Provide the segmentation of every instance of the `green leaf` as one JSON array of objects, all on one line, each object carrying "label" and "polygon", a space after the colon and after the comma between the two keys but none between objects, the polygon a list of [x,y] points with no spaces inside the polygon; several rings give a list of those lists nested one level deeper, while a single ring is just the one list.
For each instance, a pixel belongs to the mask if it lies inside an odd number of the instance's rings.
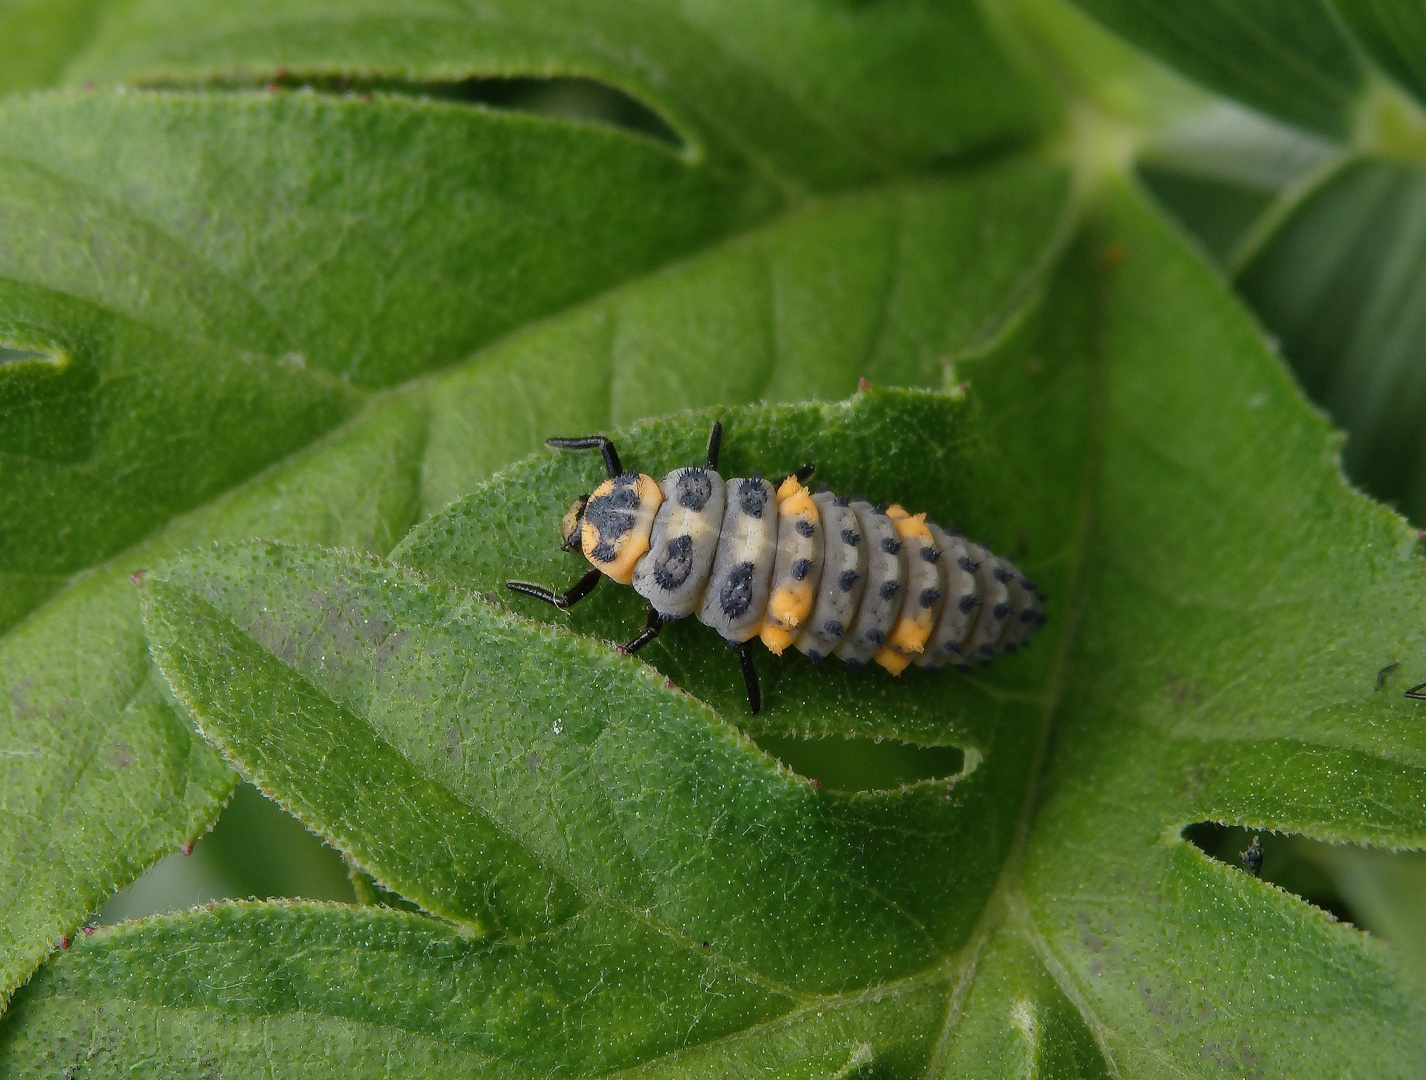
[{"label": "green leaf", "polygon": [[105,7],[103,0],[3,0],[0,4],[0,41],[6,46],[6,61],[0,72],[0,94],[49,85],[58,78],[67,62],[84,46],[96,29]]},{"label": "green leaf", "polygon": [[[3,451],[18,457],[0,497],[0,543],[13,589],[0,593],[0,606],[12,621],[48,589],[312,441],[356,410],[362,394],[447,365],[486,341],[765,214],[773,202],[768,189],[682,162],[668,149],[623,133],[395,97],[366,102],[322,96],[128,94],[40,97],[0,107],[0,213],[8,223],[0,249],[0,343],[50,352],[56,362],[24,364],[0,381]],[[161,424],[165,439],[145,437]]]},{"label": "green leaf", "polygon": [[[952,806],[916,799],[939,781],[872,796],[822,791],[773,766],[721,716],[598,641],[501,612],[460,585],[355,555],[256,544],[183,557],[148,579],[150,614],[167,673],[229,752],[267,767],[265,740],[308,741],[334,775],[330,792],[310,767],[281,778],[294,805],[324,796],[352,819],[382,804],[381,831],[350,834],[381,861],[480,857],[480,851],[394,844],[420,810],[408,772],[501,813],[522,851],[590,891],[544,933],[469,943],[477,952],[551,948],[631,896],[636,914],[598,925],[600,942],[622,942],[599,967],[625,990],[584,998],[597,976],[566,982],[560,1029],[578,1037],[530,1048],[541,1019],[483,1026],[481,1048],[521,1075],[557,1069],[591,1075],[644,1063],[677,1076],[767,1069],[827,1077],[867,1063],[891,1075],[996,1076],[1004,1063],[1037,1075],[1412,1074],[1426,1057],[1426,1006],[1387,948],[1282,890],[1208,858],[1180,834],[1201,820],[1393,848],[1426,844],[1425,748],[1414,704],[1374,686],[1384,656],[1422,665],[1426,572],[1414,532],[1341,484],[1329,435],[1223,286],[1131,193],[1114,191],[1052,286],[993,353],[965,362],[966,398],[871,392],[846,405],[729,410],[730,449],[771,459],[823,438],[833,474],[900,480],[930,500],[955,493],[955,470],[938,465],[917,481],[922,456],[1021,477],[1012,503],[1037,508],[1061,543],[1043,554],[1053,602],[1048,638],[976,677],[942,679],[939,704],[963,738],[956,710],[999,714]],[[470,1029],[491,1012],[422,1007],[399,956],[348,975],[333,940],[273,929],[290,909],[222,908],[127,928],[134,953],[118,960],[101,934],[51,967],[24,994],[3,1031],[5,1063],[25,1070],[85,1017],[86,1039],[116,1072],[178,1042],[189,1059],[232,1053],[259,1029],[282,1068],[326,1052],[351,1018],[430,1035],[424,1051],[445,1070],[469,1066]],[[910,674],[895,682],[871,672],[856,701],[821,710],[855,733],[926,707]],[[688,452],[707,416],[685,415],[621,432],[640,459]],[[310,933],[382,942],[375,919],[452,934],[416,915],[339,913]],[[906,813],[912,835],[877,834],[835,857],[837,826],[861,813]],[[534,960],[512,963],[502,985],[512,1000],[543,1000],[550,968]],[[517,465],[447,514],[448,521],[514,475],[535,478],[581,467],[548,456]],[[354,785],[347,777],[386,745],[407,774]],[[940,930],[939,946],[882,920],[887,898]],[[706,941],[729,975],[706,992],[686,966]],[[996,831],[999,847],[933,833],[946,814]],[[981,886],[932,890],[927,874],[982,873]],[[483,520],[490,544],[526,527],[509,515]],[[188,960],[189,947],[237,959],[210,972]],[[628,1031],[630,1042],[580,1042],[589,1030]],[[445,716],[469,716],[452,757]],[[662,978],[667,1012],[640,996]],[[768,870],[796,851],[801,873]],[[339,965],[308,978],[309,955]],[[887,949],[867,955],[865,942],[885,931]],[[277,1027],[300,1008],[303,1029]],[[451,533],[453,553],[474,537]]]},{"label": "green leaf", "polygon": [[1419,543],[1403,521],[1343,486],[1326,422],[1303,405],[1292,383],[1214,275],[1188,258],[1144,208],[1120,195],[1113,203],[1106,236],[1124,259],[1105,284],[1102,448],[1081,588],[1081,626],[1025,858],[1025,911],[1042,955],[1088,1018],[1121,1075],[1257,1073],[1298,1076],[1413,1075],[1426,1057],[1426,1007],[1388,948],[1280,890],[1209,859],[1178,835],[1188,823],[1215,821],[1339,842],[1418,848],[1426,842],[1426,747],[1417,706],[1401,697],[1404,680],[1376,690],[1377,671],[1395,659],[1409,672],[1426,666],[1426,574]]},{"label": "green leaf", "polygon": [[1332,0],[1334,9],[1372,59],[1421,100],[1426,100],[1426,14],[1419,4],[1406,0]]},{"label": "green leaf", "polygon": [[1364,88],[1364,71],[1350,41],[1325,0],[1284,3],[1279,0],[1201,0],[1187,5],[1170,0],[1076,0],[1077,4],[1131,41],[1208,87],[1283,120],[1336,137],[1350,133]]},{"label": "green leaf", "polygon": [[176,0],[141,0],[124,8],[68,67],[63,80],[73,86],[88,80],[191,85],[235,81],[257,86],[277,76],[399,81],[416,93],[447,87],[478,94],[471,78],[579,76],[625,91],[661,113],[698,153],[742,157],[793,186],[838,187],[854,180],[940,163],[973,150],[1032,139],[1054,121],[1056,106],[1027,73],[1011,65],[970,0],[930,4],[789,3],[785,0],[671,5],[647,0],[611,5],[589,0],[537,4],[500,0],[475,7],[446,0],[373,0],[356,9],[341,0],[301,0],[278,5],[216,0],[197,5]]},{"label": "green leaf", "polygon": [[1422,285],[1426,256],[1426,172],[1417,166],[1372,158],[1356,158],[1329,174],[1278,213],[1237,272],[1238,286],[1292,361],[1307,391],[1350,433],[1343,460],[1348,473],[1374,495],[1397,503],[1417,520],[1426,520],[1426,447],[1421,420],[1426,414],[1426,318]]},{"label": "green leaf", "polygon": [[[873,996],[792,999],[750,982],[702,949],[631,929],[628,917],[590,912],[550,934],[525,943],[486,946],[437,921],[397,912],[313,904],[237,905],[109,929],[76,944],[72,962],[47,968],[0,1028],[0,1069],[84,1067],[93,1076],[117,1076],[158,1059],[196,1075],[215,1070],[243,1073],[258,1054],[277,1075],[297,1075],[315,1063],[353,1077],[521,1077],[607,1074],[650,1057],[650,1049],[672,1043],[682,1048],[652,1071],[653,1077],[736,1076],[837,1077],[866,1060],[869,1045],[883,1047],[877,1062],[904,1076],[926,1060],[930,1044],[908,1033],[935,1027],[945,991],[935,980],[908,980]],[[73,1026],[76,1008],[87,1016],[83,1034]]]},{"label": "green leaf", "polygon": [[[178,550],[215,540],[259,536],[387,552],[410,526],[562,427],[600,426],[659,409],[761,396],[847,395],[859,378],[941,381],[942,360],[990,348],[1034,298],[1068,227],[1068,185],[1060,170],[1029,163],[824,203],[506,339],[441,377],[371,397],[356,416],[316,446],[173,524],[64,592],[0,643],[0,709],[14,708],[0,732],[8,778],[0,869],[4,909],[19,913],[0,930],[0,987],[12,991],[55,943],[151,861],[196,835],[211,821],[233,780],[203,743],[184,744],[205,779],[191,784],[180,771],[159,784],[131,790],[122,774],[74,770],[63,749],[76,731],[97,745],[146,738],[149,727],[184,732],[190,724],[157,695],[147,713],[120,710],[151,677],[134,590],[127,577]],[[34,875],[32,866],[51,849],[66,856],[51,878]],[[747,358],[737,378],[702,360],[708,355]],[[77,808],[62,821],[51,810],[61,797]],[[127,830],[132,842],[115,842],[109,828]]]},{"label": "green leaf", "polygon": [[1040,710],[1000,702],[997,751],[989,765],[892,791],[852,794],[821,790],[784,770],[694,698],[604,645],[499,613],[471,596],[362,557],[258,544],[177,560],[145,579],[145,618],[156,659],[210,741],[386,886],[479,933],[530,936],[591,910],[613,909],[668,938],[704,949],[761,984],[793,993],[827,993],[916,973],[963,940],[991,886],[1018,804],[1019,782]]}]

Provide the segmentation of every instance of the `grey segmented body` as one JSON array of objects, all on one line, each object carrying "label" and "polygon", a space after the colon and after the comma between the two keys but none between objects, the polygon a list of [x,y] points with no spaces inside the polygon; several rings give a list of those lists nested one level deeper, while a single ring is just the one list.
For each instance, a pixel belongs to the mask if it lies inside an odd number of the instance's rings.
[{"label": "grey segmented body", "polygon": [[934,670],[946,665],[964,668],[1025,645],[1044,621],[1042,594],[1011,562],[896,505],[878,506],[823,491],[811,494],[796,473],[775,486],[758,476],[724,480],[715,469],[721,427],[714,425],[706,465],[673,470],[659,482],[644,474],[624,472],[608,439],[550,440],[558,447],[603,449],[611,477],[572,507],[563,527],[566,548],[578,544],[595,569],[563,596],[529,583],[509,582],[509,587],[565,608],[580,600],[602,576],[630,585],[649,602],[649,620],[630,652],[652,639],[665,622],[693,615],[741,650],[753,711],[760,701],[745,645],[757,636],[776,655],[793,646],[817,663],[832,654],[855,668],[873,660],[895,675],[912,665]]}]

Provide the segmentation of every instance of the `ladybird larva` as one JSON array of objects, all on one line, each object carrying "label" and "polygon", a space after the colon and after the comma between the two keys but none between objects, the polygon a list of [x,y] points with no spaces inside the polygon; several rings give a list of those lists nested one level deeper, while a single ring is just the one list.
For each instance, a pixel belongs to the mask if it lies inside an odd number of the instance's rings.
[{"label": "ladybird larva", "polygon": [[649,602],[645,627],[624,649],[632,654],[654,639],[667,622],[694,614],[738,650],[751,712],[760,711],[760,690],[749,647],[756,637],[776,655],[794,646],[816,664],[834,654],[856,669],[871,660],[897,676],[908,666],[968,668],[1025,645],[1045,619],[1042,593],[1009,561],[895,504],[879,506],[826,492],[811,493],[805,485],[815,466],[807,465],[775,484],[757,476],[724,480],[716,471],[723,428],[713,423],[704,464],[675,469],[661,480],[624,470],[612,441],[602,435],[545,440],[551,448],[602,451],[608,476],[592,493],[576,500],[560,524],[564,549],[579,548],[593,567],[564,594],[522,581],[508,581],[506,587],[566,610],[585,597],[603,577],[631,586]]}]

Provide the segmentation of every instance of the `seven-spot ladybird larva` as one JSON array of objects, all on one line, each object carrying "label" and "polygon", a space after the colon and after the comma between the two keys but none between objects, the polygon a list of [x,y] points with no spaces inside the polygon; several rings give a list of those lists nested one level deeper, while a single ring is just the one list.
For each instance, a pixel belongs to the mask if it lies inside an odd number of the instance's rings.
[{"label": "seven-spot ladybird larva", "polygon": [[757,476],[723,480],[716,471],[722,428],[713,423],[704,465],[676,469],[658,482],[644,474],[624,471],[612,441],[602,436],[547,439],[551,448],[602,451],[609,478],[591,494],[577,499],[560,525],[565,551],[580,547],[593,568],[563,595],[527,582],[509,581],[506,587],[566,610],[589,594],[603,576],[628,585],[650,602],[645,627],[625,648],[632,654],[655,638],[665,623],[694,614],[738,649],[751,712],[758,713],[761,694],[748,647],[756,636],[778,656],[791,644],[817,663],[833,653],[855,669],[872,659],[895,676],[912,664],[934,670],[948,663],[962,669],[1023,646],[1044,621],[1041,592],[1009,561],[896,505],[879,506],[803,486],[815,466],[807,465],[775,485]]}]

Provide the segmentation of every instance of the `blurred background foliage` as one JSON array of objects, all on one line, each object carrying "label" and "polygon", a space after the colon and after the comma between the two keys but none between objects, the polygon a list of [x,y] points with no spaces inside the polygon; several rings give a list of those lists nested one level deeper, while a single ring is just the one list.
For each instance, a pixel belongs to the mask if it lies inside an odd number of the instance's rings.
[{"label": "blurred background foliage", "polygon": [[[1253,311],[1310,396],[1346,433],[1343,468],[1354,484],[1426,527],[1426,166],[1426,71],[1412,62],[1426,36],[1426,4],[1314,0],[1225,0],[1184,5],[1146,0],[985,0],[985,10],[1006,48],[1062,102],[1064,120],[1054,148],[1091,176],[1105,170],[1131,170]],[[188,855],[171,855],[104,907],[100,920],[110,922],[225,897],[302,897],[348,901],[369,893],[371,884],[273,803],[243,783],[215,827]],[[1426,857],[1263,835],[1263,877],[1395,943],[1402,956],[1426,976]],[[592,81],[520,79],[453,84],[449,93],[498,106],[611,123],[668,138],[657,116]],[[780,740],[764,747],[806,775],[821,775],[836,786],[875,787],[956,770],[957,762],[925,761],[916,751],[849,740]],[[1242,831],[1204,824],[1186,834],[1210,854],[1235,865],[1253,838]]]}]

